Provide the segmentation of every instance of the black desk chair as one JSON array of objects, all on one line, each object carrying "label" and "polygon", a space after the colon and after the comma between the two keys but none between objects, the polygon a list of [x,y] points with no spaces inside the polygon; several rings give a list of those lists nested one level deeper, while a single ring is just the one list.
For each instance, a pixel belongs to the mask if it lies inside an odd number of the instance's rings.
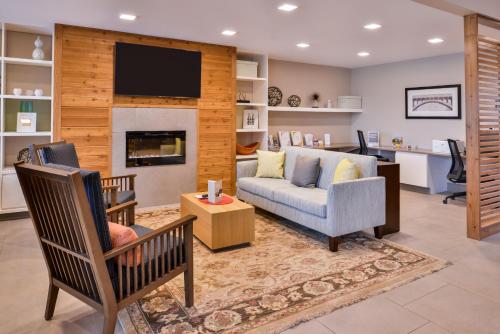
[{"label": "black desk chair", "polygon": [[377,158],[377,161],[380,161],[389,162],[389,159],[380,155],[376,155],[370,154],[368,152],[368,147],[365,141],[363,131],[359,130],[357,130],[359,143],[360,147],[358,152],[356,152],[360,155],[362,155],[373,156]]},{"label": "black desk chair", "polygon": [[[462,157],[458,148],[457,141],[452,139],[448,139],[448,142],[451,154],[452,160],[452,164],[449,172],[447,176],[448,180],[454,183],[466,183],[466,172],[462,158]],[[446,196],[443,201],[444,205],[448,203],[448,199],[453,199],[453,200],[457,197],[466,196],[466,192],[455,192],[450,195]]]}]

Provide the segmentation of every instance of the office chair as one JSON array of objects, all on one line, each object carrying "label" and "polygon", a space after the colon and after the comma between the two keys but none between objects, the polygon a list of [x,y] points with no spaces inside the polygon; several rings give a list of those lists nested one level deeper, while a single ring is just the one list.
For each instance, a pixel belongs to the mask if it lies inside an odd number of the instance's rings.
[{"label": "office chair", "polygon": [[359,143],[360,147],[358,152],[356,152],[360,155],[366,155],[373,156],[377,158],[377,161],[382,161],[387,162],[390,160],[389,159],[380,155],[376,155],[368,154],[368,147],[365,141],[363,131],[359,130],[357,130]]},{"label": "office chair", "polygon": [[[452,159],[452,162],[450,170],[447,176],[448,180],[454,183],[466,183],[466,173],[463,162],[462,157],[458,148],[457,141],[452,139],[447,139]],[[466,196],[466,192],[455,192],[450,195],[446,196],[443,201],[444,205],[448,203],[448,199],[454,199],[461,196]]]}]

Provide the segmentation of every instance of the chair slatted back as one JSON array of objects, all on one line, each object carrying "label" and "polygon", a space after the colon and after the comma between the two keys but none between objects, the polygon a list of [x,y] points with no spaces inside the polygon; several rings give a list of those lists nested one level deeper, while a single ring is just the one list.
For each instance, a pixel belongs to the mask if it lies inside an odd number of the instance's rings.
[{"label": "chair slatted back", "polygon": [[43,144],[34,144],[30,145],[30,147],[32,159],[33,164],[38,165],[43,165],[43,148],[61,144],[66,144],[66,143],[65,139],[61,141]]},{"label": "chair slatted back", "polygon": [[49,271],[50,277],[57,280],[98,304],[102,304],[104,285],[109,284],[108,288],[112,285],[105,265],[103,254],[93,222],[91,212],[85,192],[81,176],[78,172],[70,172],[39,166],[19,163],[15,167]]}]

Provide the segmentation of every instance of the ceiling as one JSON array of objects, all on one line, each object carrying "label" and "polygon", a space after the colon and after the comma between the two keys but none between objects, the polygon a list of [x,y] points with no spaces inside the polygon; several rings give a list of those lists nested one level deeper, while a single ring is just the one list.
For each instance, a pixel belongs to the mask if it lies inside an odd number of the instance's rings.
[{"label": "ceiling", "polygon": [[[56,23],[62,23],[174,38],[236,46],[244,50],[266,53],[273,58],[302,62],[354,68],[384,63],[463,52],[463,21],[461,17],[408,0],[206,0],[4,0],[0,0],[0,21],[44,26]],[[285,2],[296,4],[300,7],[294,12],[286,13],[277,10],[277,6]],[[123,12],[137,14],[136,22],[123,22],[117,16]],[[380,23],[383,27],[376,31],[366,31],[362,26],[372,22]],[[437,36],[443,38],[445,43],[431,46],[426,40]],[[229,28],[239,32],[231,37],[222,36],[221,31]],[[296,48],[297,42],[308,42],[311,46],[305,49]],[[369,51],[371,56],[363,58],[356,55],[361,51]]]}]

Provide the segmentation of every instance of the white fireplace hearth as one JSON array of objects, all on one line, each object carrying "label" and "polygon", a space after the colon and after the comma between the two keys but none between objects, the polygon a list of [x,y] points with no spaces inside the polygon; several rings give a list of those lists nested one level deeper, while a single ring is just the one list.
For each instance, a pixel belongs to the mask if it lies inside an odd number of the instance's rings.
[{"label": "white fireplace hearth", "polygon": [[[138,204],[139,207],[145,207],[158,206],[179,203],[181,194],[196,191],[197,148],[197,109],[144,108],[113,108],[112,145],[112,175],[137,174],[135,186]],[[126,131],[185,131],[185,163],[168,165],[132,167],[126,167]]]}]

